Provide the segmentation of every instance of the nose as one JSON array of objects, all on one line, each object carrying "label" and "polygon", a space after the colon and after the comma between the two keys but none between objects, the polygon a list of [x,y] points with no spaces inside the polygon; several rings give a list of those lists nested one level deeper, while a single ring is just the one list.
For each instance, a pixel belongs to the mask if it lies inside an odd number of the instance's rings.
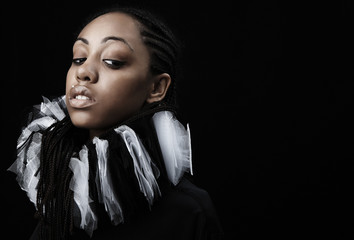
[{"label": "nose", "polygon": [[98,74],[94,63],[89,62],[87,58],[87,60],[77,68],[76,77],[79,82],[82,81],[88,81],[93,83],[97,82],[98,78]]}]

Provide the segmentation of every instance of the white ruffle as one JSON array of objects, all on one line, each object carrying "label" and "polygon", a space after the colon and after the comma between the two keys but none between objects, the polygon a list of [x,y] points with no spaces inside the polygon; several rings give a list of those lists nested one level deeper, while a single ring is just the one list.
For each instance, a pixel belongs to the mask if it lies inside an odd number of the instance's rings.
[{"label": "white ruffle", "polygon": [[103,140],[96,137],[92,140],[96,148],[98,162],[97,169],[96,182],[98,190],[98,197],[100,202],[104,204],[106,212],[108,213],[112,222],[116,225],[124,221],[122,210],[116,195],[113,189],[112,181],[111,179],[110,172],[107,165],[108,155],[108,145],[109,145],[107,140]]},{"label": "white ruffle", "polygon": [[88,182],[89,176],[88,150],[85,145],[79,153],[79,157],[80,159],[72,157],[70,161],[69,166],[73,173],[73,176],[70,183],[70,188],[74,194],[74,200],[80,211],[81,219],[80,228],[85,230],[88,234],[88,235],[92,236],[93,231],[97,228],[97,218],[90,206],[90,204],[93,200],[89,196],[89,186]]},{"label": "white ruffle", "polygon": [[141,191],[147,199],[150,206],[152,205],[156,195],[157,194],[161,195],[161,193],[155,177],[154,172],[159,177],[159,170],[152,161],[147,151],[136,134],[132,129],[125,125],[124,125],[114,129],[121,137],[124,141],[129,152],[133,160],[135,174],[138,181],[139,185]]},{"label": "white ruffle", "polygon": [[176,118],[171,111],[162,111],[154,114],[152,118],[153,123],[156,130],[157,135],[163,157],[169,179],[174,185],[177,185],[184,172],[188,171],[193,175],[192,164],[192,160],[191,141],[189,125],[187,123],[187,130]]},{"label": "white ruffle", "polygon": [[[18,139],[17,144],[17,160],[7,169],[17,174],[17,180],[20,186],[27,194],[31,202],[33,202],[36,207],[37,189],[37,185],[40,175],[38,171],[40,163],[40,156],[42,134],[38,132],[46,129],[59,120],[64,119],[65,114],[57,102],[50,102],[47,98],[43,97],[44,102],[39,107],[35,106],[40,110],[39,114],[43,116],[29,123],[28,126],[23,129],[21,134]],[[63,101],[65,97],[64,95],[59,101]]]},{"label": "white ruffle", "polygon": [[[17,174],[17,180],[22,189],[26,192],[30,200],[36,207],[37,190],[37,186],[40,175],[38,171],[40,163],[40,156],[42,136],[41,131],[46,129],[56,122],[62,120],[65,116],[65,95],[60,98],[52,102],[43,96],[43,103],[37,107],[41,117],[31,122],[22,132],[17,143],[17,159],[8,170]],[[170,111],[164,111],[153,114],[152,121],[156,130],[165,165],[169,180],[175,185],[178,183],[184,172],[189,171],[192,175],[192,159],[190,131],[188,124],[186,130]],[[133,130],[127,126],[123,125],[114,130],[124,141],[133,161],[135,174],[139,184],[140,190],[145,196],[150,206],[152,205],[156,197],[161,194],[159,187],[156,180],[159,176],[159,170],[152,161],[147,151],[139,138]],[[74,200],[80,211],[81,218],[80,227],[86,231],[90,236],[97,227],[97,218],[90,206],[92,200],[89,196],[89,175],[88,148],[84,145],[79,154],[79,158],[72,157],[69,166],[73,173],[73,176],[70,183],[70,188],[74,194]],[[112,223],[118,224],[124,221],[122,210],[115,192],[113,188],[110,172],[107,167],[109,141],[95,137],[93,140],[96,150],[98,163],[96,177],[96,183],[100,202],[103,203]]]},{"label": "white ruffle", "polygon": [[[60,121],[66,116],[65,113],[59,105],[58,102],[53,101],[52,103],[48,98],[47,98],[43,96],[43,98],[42,96],[44,102],[42,102],[40,106],[40,110],[44,115],[49,116]],[[65,102],[65,95],[61,97],[61,101]]]},{"label": "white ruffle", "polygon": [[42,135],[39,133],[34,133],[31,142],[27,144],[22,148],[18,150],[17,157],[16,161],[7,169],[17,174],[17,180],[22,190],[24,190],[32,203],[36,206],[37,192],[37,184],[39,180],[39,174],[36,174],[39,168],[40,162],[40,157],[41,141]]}]

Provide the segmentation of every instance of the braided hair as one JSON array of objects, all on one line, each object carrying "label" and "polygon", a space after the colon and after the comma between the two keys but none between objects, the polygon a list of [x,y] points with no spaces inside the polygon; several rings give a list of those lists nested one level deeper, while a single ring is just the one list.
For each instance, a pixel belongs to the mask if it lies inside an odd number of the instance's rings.
[{"label": "braided hair", "polygon": [[178,63],[180,44],[175,37],[168,27],[149,13],[139,9],[131,9],[127,8],[119,11],[129,14],[134,17],[140,24],[141,35],[143,39],[143,41],[150,51],[151,58],[150,59],[150,67],[153,74],[169,73],[172,80],[170,88],[165,96],[164,101],[168,104],[177,107],[176,94],[176,84],[178,68]]},{"label": "braided hair", "polygon": [[[73,174],[69,167],[71,157],[78,153],[89,137],[88,130],[75,127],[72,123],[68,115],[66,118],[54,124],[43,132],[42,144],[39,169],[40,179],[37,186],[37,209],[36,216],[41,220],[40,231],[40,235],[41,239],[68,239],[73,232],[73,208],[74,204],[73,197],[73,193],[70,187],[70,181]],[[172,81],[164,99],[159,103],[153,103],[150,107],[145,107],[138,113],[125,122],[130,122],[163,109],[175,110],[177,106],[176,95],[176,84],[180,44],[167,26],[149,12],[138,8],[120,8],[115,7],[98,12],[91,20],[101,15],[111,12],[121,12],[129,15],[137,21],[139,25],[142,38],[150,53],[150,70],[152,74],[169,73],[171,77]]]},{"label": "braided hair", "polygon": [[127,14],[138,22],[140,29],[140,34],[145,45],[148,49],[150,54],[150,70],[152,74],[168,73],[171,77],[171,84],[162,102],[177,109],[178,108],[177,95],[177,85],[180,75],[180,62],[182,45],[178,38],[173,33],[167,25],[159,18],[147,10],[137,7],[122,7],[114,5],[107,8],[103,8],[96,13],[92,15],[85,21],[80,30],[84,28],[85,26],[96,18],[105,14],[114,12]]}]

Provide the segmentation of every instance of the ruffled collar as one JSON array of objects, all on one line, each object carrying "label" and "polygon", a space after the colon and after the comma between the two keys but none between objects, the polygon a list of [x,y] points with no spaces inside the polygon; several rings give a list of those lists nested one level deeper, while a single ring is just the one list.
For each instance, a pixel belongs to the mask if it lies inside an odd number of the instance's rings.
[{"label": "ruffled collar", "polygon": [[[20,186],[27,194],[30,200],[36,207],[37,185],[41,175],[39,171],[42,132],[53,124],[64,119],[67,114],[64,96],[51,101],[44,97],[42,103],[36,106],[38,113],[23,130],[18,140],[17,147],[17,160],[7,169],[17,174],[17,180]],[[190,130],[187,124],[187,129],[178,121],[173,113],[169,111],[161,111],[154,114],[151,119],[157,138],[164,164],[168,179],[172,184],[177,185],[184,173],[188,171],[192,174],[192,162]],[[150,207],[156,198],[162,194],[157,180],[160,175],[160,170],[152,160],[150,155],[139,136],[132,128],[126,125],[122,125],[114,129],[114,134],[123,141],[126,149],[130,155],[134,172],[140,190]],[[95,137],[90,144],[95,153],[97,163],[96,168],[95,182],[98,200],[102,204],[112,223],[116,225],[123,222],[125,214],[120,201],[122,193],[116,191],[114,179],[108,160],[109,156],[110,142],[106,139]],[[90,236],[97,227],[98,218],[92,206],[94,200],[90,198],[89,188],[93,187],[89,183],[89,172],[91,171],[89,161],[89,147],[86,143],[78,153],[71,157],[69,166],[73,173],[69,188],[74,192],[74,201],[79,209],[80,217],[79,227],[87,232]]]}]

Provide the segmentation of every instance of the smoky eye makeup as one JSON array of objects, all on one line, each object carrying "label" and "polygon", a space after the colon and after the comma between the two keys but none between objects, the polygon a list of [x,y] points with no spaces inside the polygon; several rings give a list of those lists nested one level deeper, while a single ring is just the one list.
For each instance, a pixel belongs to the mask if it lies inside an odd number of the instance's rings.
[{"label": "smoky eye makeup", "polygon": [[119,69],[123,66],[124,66],[126,62],[118,60],[112,59],[103,59],[102,61],[104,62],[106,66],[112,69]]}]

